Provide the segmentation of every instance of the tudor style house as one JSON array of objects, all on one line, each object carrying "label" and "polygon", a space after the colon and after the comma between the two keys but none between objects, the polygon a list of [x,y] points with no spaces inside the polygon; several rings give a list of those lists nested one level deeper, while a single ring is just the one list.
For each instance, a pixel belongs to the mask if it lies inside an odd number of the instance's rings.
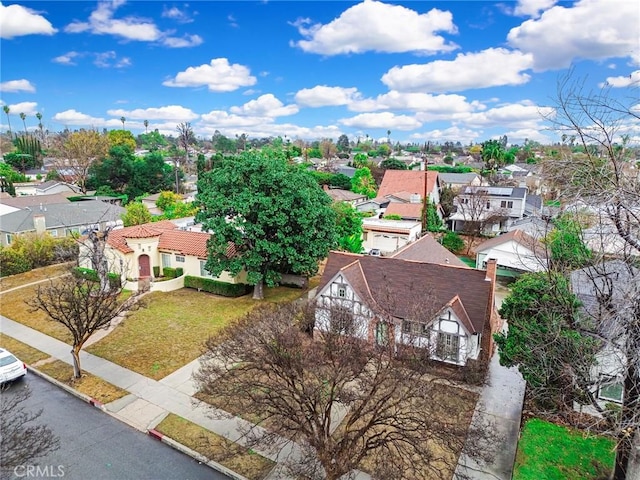
[{"label": "tudor style house", "polygon": [[[398,348],[405,346],[428,348],[432,359],[454,365],[465,366],[478,362],[487,363],[493,352],[493,334],[500,329],[501,323],[494,305],[496,274],[495,262],[490,262],[486,272],[455,266],[390,258],[331,252],[315,297],[317,307],[315,327],[317,332],[336,330],[375,344],[391,344]],[[349,325],[345,325],[345,310],[349,315]]]}]

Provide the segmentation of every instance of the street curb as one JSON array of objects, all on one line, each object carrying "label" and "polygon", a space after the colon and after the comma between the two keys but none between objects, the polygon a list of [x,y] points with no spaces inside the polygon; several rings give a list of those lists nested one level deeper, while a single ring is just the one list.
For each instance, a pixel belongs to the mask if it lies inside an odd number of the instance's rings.
[{"label": "street curb", "polygon": [[187,455],[215,470],[235,480],[248,480],[247,478],[210,459],[175,440],[167,436],[155,429],[149,429],[148,433],[150,436]]},{"label": "street curb", "polygon": [[76,390],[62,382],[33,367],[27,365],[27,370],[62,389],[83,401],[99,409],[105,413],[137,430],[147,434],[173,448],[191,457],[201,463],[235,480],[248,480],[247,478],[202,455],[186,446],[154,429],[142,429],[142,430],[114,412],[109,411],[104,404],[93,398]]},{"label": "street curb", "polygon": [[106,413],[109,413],[103,403],[91,397],[76,390],[64,383],[31,366],[27,365],[28,371],[42,378],[64,390],[76,397],[89,404],[101,410]]}]

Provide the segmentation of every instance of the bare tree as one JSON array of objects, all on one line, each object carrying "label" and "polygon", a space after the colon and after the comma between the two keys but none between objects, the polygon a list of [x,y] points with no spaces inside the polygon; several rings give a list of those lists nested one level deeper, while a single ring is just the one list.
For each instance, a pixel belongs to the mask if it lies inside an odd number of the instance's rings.
[{"label": "bare tree", "polygon": [[[81,378],[80,352],[86,342],[97,330],[108,327],[112,319],[135,307],[139,296],[135,294],[123,300],[121,295],[123,290],[119,275],[109,275],[109,260],[105,253],[105,247],[108,234],[108,230],[104,232],[91,232],[88,236],[87,241],[81,244],[81,255],[88,255],[96,277],[74,271],[62,279],[50,280],[48,284],[37,288],[35,297],[27,301],[31,308],[45,312],[51,320],[60,323],[71,333],[73,341],[71,354],[73,358],[74,378]],[[112,271],[118,268],[113,264]]]},{"label": "bare tree", "polygon": [[17,466],[28,464],[33,464],[35,460],[59,449],[59,440],[48,427],[34,423],[40,416],[43,410],[33,411],[26,409],[25,403],[31,395],[30,389],[25,385],[15,385],[11,388],[4,386],[0,387],[0,472],[9,473]]},{"label": "bare tree", "polygon": [[[563,150],[565,156],[544,164],[546,178],[556,186],[565,204],[581,205],[594,214],[599,232],[613,232],[622,244],[616,255],[631,266],[640,253],[640,180],[629,148],[631,135],[640,118],[637,103],[638,82],[631,84],[628,98],[615,97],[608,86],[596,92],[585,90],[583,82],[574,78],[571,73],[559,82],[554,116],[548,118],[554,130],[577,141],[580,151]],[[632,469],[639,473],[640,458],[633,456],[633,442],[640,443],[640,301],[640,294],[636,289],[630,294],[616,295],[617,301],[600,310],[602,315],[596,319],[599,325],[606,325],[614,317],[618,328],[606,330],[602,340],[624,354],[624,395],[620,419],[616,429],[618,440],[614,479],[625,479]],[[629,286],[618,284],[607,287],[609,292],[602,292],[598,301],[607,303],[620,288]],[[601,276],[595,276],[591,282],[595,287]],[[612,246],[612,239],[605,239],[601,242]]]},{"label": "bare tree", "polygon": [[445,393],[446,387],[414,366],[419,363],[418,350],[411,360],[398,361],[392,342],[376,346],[357,337],[358,324],[349,309],[329,308],[332,327],[316,333],[316,338],[309,335],[315,318],[313,309],[290,305],[282,307],[263,306],[237,322],[217,338],[207,341],[205,359],[195,377],[202,392],[215,399],[215,403],[222,406],[238,405],[259,417],[258,424],[247,426],[243,439],[248,447],[256,449],[282,445],[283,438],[295,441],[302,451],[288,456],[287,465],[291,474],[298,478],[335,480],[362,468],[379,479],[451,478],[463,445],[479,445],[475,439],[467,435],[473,401],[462,407],[473,395],[465,390]]},{"label": "bare tree", "polygon": [[469,254],[476,240],[486,233],[487,227],[504,216],[504,212],[493,207],[486,187],[466,186],[454,200],[457,216],[462,217],[463,221],[462,232],[472,238],[467,244],[467,255]]},{"label": "bare tree", "polygon": [[83,192],[86,192],[86,183],[91,166],[97,161],[103,158],[108,153],[109,147],[109,141],[107,135],[100,135],[97,131],[91,130],[80,130],[69,135],[62,145],[56,159],[55,166],[59,173],[65,172],[66,176],[70,176],[75,183],[81,188]]},{"label": "bare tree", "polygon": [[[178,135],[178,143],[185,153],[185,167],[189,169],[190,163],[189,149],[196,141],[195,136],[192,128],[189,122],[179,123],[177,127]],[[175,178],[175,183],[176,193],[180,193],[179,188],[179,161],[176,156],[174,160]]]}]

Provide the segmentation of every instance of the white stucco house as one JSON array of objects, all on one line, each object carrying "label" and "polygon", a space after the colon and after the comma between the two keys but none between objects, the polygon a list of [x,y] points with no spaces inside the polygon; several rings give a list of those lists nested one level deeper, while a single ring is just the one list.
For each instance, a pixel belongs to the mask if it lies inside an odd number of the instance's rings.
[{"label": "white stucco house", "polygon": [[535,272],[545,270],[548,265],[545,247],[540,241],[520,230],[514,230],[490,239],[480,244],[476,249],[476,269],[485,270],[488,260],[495,260],[499,268],[510,270],[517,272]]},{"label": "white stucco house", "polygon": [[421,232],[421,223],[417,221],[393,220],[381,219],[374,217],[369,218],[364,218],[362,222],[363,234],[363,248],[367,251],[374,249],[379,249],[384,255],[393,253],[408,244],[418,239]]},{"label": "white stucco house", "polygon": [[462,367],[472,362],[486,362],[491,357],[493,346],[492,334],[499,330],[500,322],[494,303],[496,264],[492,262],[487,272],[453,266],[389,258],[331,252],[315,299],[316,305],[315,332],[333,331],[356,337],[364,341],[380,345],[392,344],[395,348],[408,347],[428,348],[430,359]]}]

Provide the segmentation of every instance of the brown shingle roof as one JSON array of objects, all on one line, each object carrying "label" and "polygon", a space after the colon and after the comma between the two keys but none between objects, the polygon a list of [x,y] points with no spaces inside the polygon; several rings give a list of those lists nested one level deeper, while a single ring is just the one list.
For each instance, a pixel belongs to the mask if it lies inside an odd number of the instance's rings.
[{"label": "brown shingle roof", "polygon": [[[353,271],[355,261],[360,265],[364,281],[376,303],[397,318],[406,318],[412,305],[415,305],[417,293],[424,292],[426,298],[435,303],[434,311],[439,311],[449,305],[455,309],[457,315],[463,315],[463,310],[468,316],[470,333],[482,332],[485,324],[489,321],[493,306],[489,304],[492,298],[491,292],[492,282],[485,280],[486,273],[478,270],[426,263],[408,261],[390,257],[377,257],[331,252],[317,291],[321,291],[337,273],[347,266]],[[363,282],[359,282],[354,286],[365,300],[370,295],[361,290]],[[460,298],[460,305],[455,305],[455,296]],[[389,298],[393,301],[384,301]]]},{"label": "brown shingle roof", "polygon": [[425,235],[416,241],[407,245],[395,253],[390,257],[406,260],[455,266],[465,268],[469,268],[466,264],[459,259],[456,255],[444,247],[430,235]]},{"label": "brown shingle roof", "polygon": [[[396,170],[386,170],[378,193],[378,197],[383,197],[387,195],[403,192],[417,193],[424,197],[429,195],[433,190],[437,182],[438,173],[434,171],[418,171]],[[426,189],[425,186],[425,178],[426,180]]]},{"label": "brown shingle roof", "polygon": [[364,195],[355,193],[347,190],[339,189],[329,189],[324,191],[335,201],[347,201],[347,202],[356,200],[360,199],[364,199],[368,198]]}]

